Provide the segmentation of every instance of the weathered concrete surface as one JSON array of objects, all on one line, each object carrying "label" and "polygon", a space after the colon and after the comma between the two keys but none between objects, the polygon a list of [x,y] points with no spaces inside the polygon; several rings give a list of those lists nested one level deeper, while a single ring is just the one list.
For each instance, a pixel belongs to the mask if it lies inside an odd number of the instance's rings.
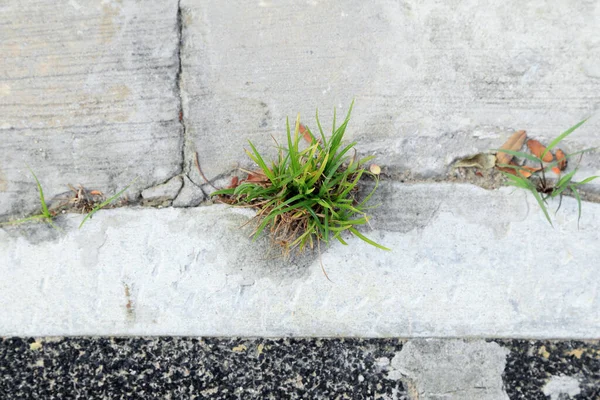
[{"label": "weathered concrete surface", "polygon": [[167,182],[142,191],[141,195],[142,199],[142,205],[161,206],[171,205],[173,201],[180,193],[184,184],[184,179],[180,176],[175,176]]},{"label": "weathered concrete surface", "polygon": [[[236,1],[224,3],[205,0],[182,0],[183,30],[183,95],[188,135],[187,162],[189,168],[193,151],[198,151],[205,174],[211,179],[247,160],[242,149],[250,138],[261,150],[273,147],[271,135],[283,142],[286,116],[294,120],[298,111],[311,128],[316,129],[313,116],[318,106],[325,127],[330,127],[333,106],[343,115],[354,96],[356,107],[347,138],[358,140],[359,151],[378,155],[378,163],[394,171],[409,170],[419,176],[443,175],[448,165],[460,157],[499,147],[515,129],[523,129],[545,143],[600,108],[600,69],[596,61],[600,58],[600,3],[563,0],[548,3],[496,0],[484,3],[474,0],[455,2],[436,0],[423,2],[390,0],[329,2],[317,1]],[[572,151],[599,145],[600,118],[594,118],[564,142],[565,150]],[[600,173],[600,158],[596,152],[583,158],[583,174]],[[192,167],[191,172],[195,183],[204,182]]]},{"label": "weathered concrete surface", "polygon": [[64,233],[41,226],[0,229],[0,335],[219,335],[268,336],[487,337],[598,338],[600,322],[599,270],[600,204],[585,203],[581,227],[577,230],[577,209],[574,199],[565,198],[552,230],[535,203],[521,192],[489,191],[467,185],[394,185],[381,190],[386,200],[372,224],[371,238],[393,249],[392,253],[380,251],[351,237],[347,247],[338,243],[323,251],[322,262],[332,282],[324,278],[317,254],[311,254],[286,262],[263,239],[253,243],[240,227],[252,214],[249,210],[231,209],[221,205],[191,209],[117,209],[100,212],[80,230],[76,229],[82,216],[68,215],[57,220]]},{"label": "weathered concrete surface", "polygon": [[503,388],[502,374],[506,363],[506,356],[511,352],[494,342],[455,340],[425,339],[408,341],[391,361],[391,370],[388,374],[389,378],[402,380],[412,399],[427,400],[440,400],[444,399],[461,400],[508,400],[509,398]]},{"label": "weathered concrete surface", "polygon": [[543,389],[543,393],[547,396],[550,396],[550,400],[559,400],[568,396],[567,398],[572,398],[580,394],[581,390],[580,388],[578,379],[576,377],[560,375],[558,376],[553,376],[545,386]]},{"label": "weathered concrete surface", "polygon": [[181,170],[182,127],[178,120],[180,106],[176,78],[179,69],[177,7],[177,1],[102,1],[87,0],[39,1],[28,0],[19,2],[8,1],[0,5],[0,145],[0,215],[24,213],[39,205],[34,180],[25,165],[29,164],[40,180],[49,198],[68,189],[67,184],[77,184],[111,193],[127,185],[135,176],[140,177],[129,191],[130,199],[145,188],[165,181]]},{"label": "weathered concrete surface", "polygon": [[[0,5],[0,136],[0,217],[26,213],[38,206],[34,181],[25,167],[28,163],[39,176],[49,198],[66,190],[69,183],[112,193],[140,176],[127,194],[133,199],[144,189],[164,183],[184,169],[190,180],[174,205],[195,205],[203,195],[196,187],[205,183],[193,166],[193,152],[198,151],[203,169],[211,181],[225,176],[239,164],[249,165],[242,148],[250,138],[264,151],[272,151],[271,135],[283,141],[285,115],[294,118],[297,110],[314,130],[313,111],[319,106],[325,127],[329,127],[334,106],[343,114],[353,97],[357,100],[347,139],[357,139],[360,152],[375,154],[385,172],[409,171],[416,176],[441,175],[454,159],[500,146],[514,129],[527,129],[530,135],[545,141],[597,110],[600,104],[600,73],[595,61],[600,58],[600,3],[557,1],[551,5],[496,0],[484,4],[471,0],[455,4],[440,0],[422,2],[385,0],[332,2],[258,1],[213,2],[208,0],[120,1],[63,0],[56,2],[27,0]],[[600,118],[593,118],[565,143],[565,151],[599,145]],[[581,177],[600,173],[600,158],[597,153],[584,156]],[[181,55],[181,81],[178,76]]]}]

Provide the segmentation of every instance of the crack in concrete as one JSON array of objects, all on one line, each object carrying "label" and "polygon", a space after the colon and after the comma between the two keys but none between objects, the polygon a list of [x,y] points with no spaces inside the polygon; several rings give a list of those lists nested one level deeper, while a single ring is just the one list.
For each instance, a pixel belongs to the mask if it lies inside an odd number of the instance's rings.
[{"label": "crack in concrete", "polygon": [[[177,6],[177,18],[178,44],[176,53],[178,62],[178,70],[176,76],[176,90],[179,101],[179,112],[177,117],[182,129],[181,158],[181,163],[180,172],[176,175],[180,175],[183,177],[187,177],[190,182],[201,190],[205,197],[208,197],[201,184],[196,183],[192,178],[190,172],[191,162],[187,156],[188,152],[189,138],[186,121],[186,113],[184,105],[183,92],[183,73],[182,50],[184,46],[184,20],[183,9],[181,5],[181,0],[179,0]],[[180,195],[184,188],[185,184],[184,183],[173,200],[175,200]]]},{"label": "crack in concrete", "polygon": [[179,112],[177,117],[182,129],[181,158],[181,164],[180,173],[186,175],[187,175],[186,166],[186,149],[188,138],[187,127],[185,121],[185,111],[183,106],[182,85],[182,54],[183,40],[183,18],[182,14],[181,1],[179,0],[177,7],[177,18],[178,44],[176,53],[178,64],[178,70],[176,76],[176,91],[179,102],[179,106],[178,108]]},{"label": "crack in concrete", "polygon": [[[175,175],[165,180],[167,182],[176,176],[187,177],[190,182],[202,191],[205,197],[210,200],[204,201],[197,206],[200,206],[212,203],[205,187],[215,181],[231,175],[233,171],[226,171],[218,175],[209,182],[201,183],[195,182],[190,172],[192,161],[187,157],[189,144],[189,136],[186,121],[187,116],[185,111],[183,95],[183,73],[182,50],[184,46],[184,10],[181,5],[181,0],[179,0],[177,6],[177,33],[178,43],[176,52],[178,69],[177,69],[175,86],[177,95],[179,101],[178,114],[177,118],[182,128],[181,159],[180,171]],[[448,173],[429,177],[413,176],[411,171],[388,171],[388,174],[382,174],[383,177],[387,176],[390,180],[411,183],[468,183],[488,190],[495,189],[503,185],[497,181],[496,183],[483,180],[473,180],[463,177],[453,177]],[[580,190],[582,200],[590,202],[600,202],[600,196],[593,191]],[[183,184],[173,201],[179,196],[184,187]],[[573,197],[571,194],[565,195]]]}]

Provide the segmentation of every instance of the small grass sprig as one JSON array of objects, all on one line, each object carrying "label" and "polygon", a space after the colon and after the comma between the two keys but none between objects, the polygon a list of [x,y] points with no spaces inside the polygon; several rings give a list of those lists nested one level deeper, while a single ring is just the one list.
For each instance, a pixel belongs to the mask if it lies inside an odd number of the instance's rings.
[{"label": "small grass sprig", "polygon": [[53,221],[56,215],[56,214],[50,211],[45,200],[44,193],[41,185],[37,177],[31,168],[29,166],[27,167],[35,179],[39,195],[41,207],[41,212],[32,216],[12,221],[5,222],[0,225],[15,225],[31,221],[42,221],[47,223],[57,230],[60,230]]},{"label": "small grass sprig", "polygon": [[[582,211],[581,197],[578,188],[583,185],[592,181],[600,176],[592,176],[578,182],[572,180],[577,171],[578,167],[562,176],[561,171],[565,168],[567,159],[595,150],[595,148],[590,148],[568,154],[560,152],[562,156],[551,162],[544,162],[544,158],[548,159],[547,154],[574,131],[587,121],[586,119],[568,129],[557,137],[544,149],[537,155],[518,151],[503,149],[495,149],[496,151],[506,153],[512,156],[521,157],[533,163],[537,167],[522,166],[511,164],[498,164],[499,167],[515,170],[515,174],[502,172],[508,179],[507,184],[530,191],[539,205],[549,223],[553,225],[547,206],[549,199],[560,197],[559,205],[555,213],[559,211],[562,200],[562,196],[570,192],[576,199],[578,204],[578,227]],[[549,180],[546,174],[551,171],[558,172],[558,180]]]},{"label": "small grass sprig", "polygon": [[[356,160],[356,151],[350,156],[356,142],[344,145],[342,140],[351,116],[353,102],[345,119],[337,128],[335,110],[331,137],[326,138],[317,113],[316,118],[319,134],[319,139],[306,127],[300,124],[299,115],[292,131],[288,118],[286,122],[287,134],[287,149],[277,144],[278,156],[269,166],[254,145],[249,141],[250,151],[246,149],[247,155],[261,168],[256,171],[247,171],[248,178],[235,187],[215,191],[212,196],[218,195],[227,203],[242,206],[250,206],[258,209],[258,223],[252,235],[256,238],[269,227],[271,240],[283,247],[285,254],[296,247],[300,252],[307,247],[314,248],[315,240],[320,247],[320,242],[329,243],[333,238],[346,245],[341,233],[347,231],[369,244],[384,250],[390,250],[359,233],[356,227],[368,223],[369,219],[365,212],[367,202],[377,188],[377,176],[363,168],[363,164],[370,160],[372,156]],[[359,181],[365,175],[373,176],[376,183],[372,191],[360,202],[355,198]],[[301,148],[302,137],[309,143],[305,148]]]},{"label": "small grass sprig", "polygon": [[137,179],[136,176],[127,186],[117,193],[99,204],[95,205],[91,211],[87,214],[79,225],[80,230],[84,224],[87,220],[92,218],[92,217],[96,212],[110,204],[122,195]]},{"label": "small grass sprig", "polygon": [[[57,210],[50,210],[45,199],[42,187],[37,177],[30,167],[27,167],[35,179],[39,194],[41,206],[41,212],[32,216],[12,221],[0,223],[0,225],[16,225],[31,221],[42,221],[47,223],[57,230],[61,230],[53,221],[57,214]],[[137,176],[130,184],[113,196],[106,200],[98,204],[94,204],[94,202],[89,201],[86,203],[86,207],[93,207],[86,215],[79,226],[80,229],[89,218],[90,220],[96,212],[110,204],[115,200],[133,184],[137,178]],[[78,191],[75,191],[75,196],[77,196]],[[82,187],[80,191],[84,191]]]}]

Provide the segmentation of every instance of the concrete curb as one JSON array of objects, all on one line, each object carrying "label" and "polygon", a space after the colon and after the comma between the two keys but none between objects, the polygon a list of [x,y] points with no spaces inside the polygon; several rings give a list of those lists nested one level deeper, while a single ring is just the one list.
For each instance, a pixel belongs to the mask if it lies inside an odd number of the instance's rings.
[{"label": "concrete curb", "polygon": [[189,209],[118,209],[99,212],[81,231],[76,229],[81,217],[72,214],[59,220],[63,234],[41,225],[0,230],[0,335],[141,335],[445,337],[597,338],[600,321],[600,301],[598,297],[600,220],[600,204],[585,203],[581,227],[577,230],[577,208],[574,199],[565,198],[553,230],[539,211],[522,192],[490,191],[467,185],[416,185],[386,184],[379,193],[384,203],[376,212],[370,237],[394,250],[384,253],[352,237],[349,246],[335,244],[323,251],[322,261],[332,282],[325,279],[316,253],[284,261],[265,239],[253,243],[240,226],[251,218],[252,212],[219,205]]}]

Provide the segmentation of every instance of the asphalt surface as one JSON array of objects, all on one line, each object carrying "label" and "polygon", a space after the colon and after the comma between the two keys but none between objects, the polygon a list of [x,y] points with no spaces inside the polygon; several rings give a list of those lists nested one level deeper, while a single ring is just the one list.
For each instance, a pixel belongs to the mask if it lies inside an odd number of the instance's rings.
[{"label": "asphalt surface", "polygon": [[[5,338],[0,340],[0,399],[302,399],[409,399],[408,390],[401,381],[388,378],[389,362],[402,348],[405,341],[394,339],[298,339],[184,338],[151,338]],[[579,383],[579,393],[571,398],[568,394],[556,394],[557,399],[600,399],[600,346],[598,342],[559,341],[493,340],[510,350],[503,375],[504,388],[510,399],[549,399],[543,392],[551,376],[575,377]]]}]

